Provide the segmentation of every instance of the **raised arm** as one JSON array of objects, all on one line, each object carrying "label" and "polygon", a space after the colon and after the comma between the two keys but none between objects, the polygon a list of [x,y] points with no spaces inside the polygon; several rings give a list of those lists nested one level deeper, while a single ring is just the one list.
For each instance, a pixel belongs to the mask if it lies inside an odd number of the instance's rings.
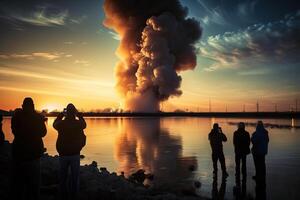
[{"label": "raised arm", "polygon": [[87,128],[85,127],[87,126],[82,114],[78,112],[77,115],[79,119],[80,127],[83,129]]},{"label": "raised arm", "polygon": [[45,117],[41,115],[40,116],[39,115],[40,119],[37,132],[38,132],[41,137],[44,137],[46,135],[47,131],[45,123]]},{"label": "raised arm", "polygon": [[222,141],[225,142],[227,141],[227,138],[225,134],[224,133],[220,133],[222,134]]},{"label": "raised arm", "polygon": [[57,117],[54,121],[53,123],[53,127],[57,130],[59,130],[61,125],[62,120],[64,116],[64,114],[63,113],[59,113]]},{"label": "raised arm", "polygon": [[20,135],[20,129],[18,121],[19,121],[18,119],[21,111],[22,110],[18,108],[18,109],[15,110],[11,120],[11,126],[12,134],[15,136]]}]

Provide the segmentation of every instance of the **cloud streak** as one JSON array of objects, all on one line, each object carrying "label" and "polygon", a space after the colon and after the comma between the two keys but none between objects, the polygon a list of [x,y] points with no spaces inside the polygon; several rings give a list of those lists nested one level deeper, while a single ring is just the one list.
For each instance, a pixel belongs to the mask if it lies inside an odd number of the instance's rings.
[{"label": "cloud streak", "polygon": [[34,53],[24,54],[16,54],[18,53],[11,54],[0,54],[0,59],[25,59],[32,60],[37,58],[42,59],[48,60],[52,60],[54,61],[60,58],[64,57],[68,58],[73,56],[72,55],[63,53],[58,53],[40,52],[32,52]]},{"label": "cloud streak", "polygon": [[56,13],[49,13],[46,8],[41,8],[43,9],[34,12],[30,15],[29,16],[17,15],[11,15],[10,17],[18,21],[27,23],[38,26],[61,26],[66,24],[67,19],[69,15],[68,10],[66,10],[60,11]]},{"label": "cloud streak", "polygon": [[72,79],[63,77],[55,76],[48,75],[39,73],[24,71],[19,70],[15,70],[5,67],[0,67],[0,75],[5,75],[14,76],[31,78],[47,80],[56,81],[75,84],[82,85],[98,86],[107,87],[113,88],[114,85],[112,83],[97,81],[98,80],[79,79]]},{"label": "cloud streak", "polygon": [[218,68],[227,67],[231,68],[247,66],[253,66],[259,63],[295,63],[299,62],[300,46],[299,47],[300,39],[300,10],[295,14],[287,15],[281,20],[264,24],[255,24],[246,28],[246,29],[233,32],[226,32],[222,35],[209,36],[206,41],[199,44],[199,52],[202,57],[210,59],[213,63],[205,70],[212,71]]}]

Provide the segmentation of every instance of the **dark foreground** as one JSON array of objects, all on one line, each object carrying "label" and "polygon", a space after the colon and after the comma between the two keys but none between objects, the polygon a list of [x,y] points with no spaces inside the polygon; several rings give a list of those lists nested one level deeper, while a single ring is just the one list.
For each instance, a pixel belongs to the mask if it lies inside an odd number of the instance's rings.
[{"label": "dark foreground", "polygon": [[[90,200],[98,199],[113,200],[169,200],[177,200],[181,199],[186,200],[198,200],[207,199],[195,195],[194,190],[197,184],[189,186],[180,189],[167,191],[162,191],[157,188],[146,186],[138,182],[139,179],[144,177],[126,178],[122,175],[118,175],[114,172],[110,173],[104,168],[99,169],[96,162],[93,161],[91,164],[82,166],[80,168],[80,188],[79,199]],[[58,199],[58,175],[59,165],[58,156],[50,156],[46,153],[41,159],[41,199],[46,200],[53,200]],[[11,144],[7,143],[0,147],[0,199],[3,200],[10,199],[9,192],[11,177]]]}]

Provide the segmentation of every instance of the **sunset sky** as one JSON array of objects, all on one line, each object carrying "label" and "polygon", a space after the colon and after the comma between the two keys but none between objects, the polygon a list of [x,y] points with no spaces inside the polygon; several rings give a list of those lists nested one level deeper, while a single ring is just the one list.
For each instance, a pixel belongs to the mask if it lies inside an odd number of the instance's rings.
[{"label": "sunset sky", "polygon": [[[37,109],[63,109],[67,103],[72,102],[79,108],[88,111],[93,109],[116,108],[120,107],[120,99],[115,90],[114,69],[116,64],[119,60],[115,53],[120,39],[117,34],[103,25],[104,15],[103,6],[103,0],[66,0],[62,1],[38,0],[21,1],[13,0],[1,0],[0,5],[0,109],[10,110],[21,106],[23,98],[29,96],[33,97]],[[295,1],[287,0],[270,1],[266,0],[257,1],[189,0],[181,0],[182,5],[188,8],[190,17],[197,19],[203,29],[203,36],[197,44],[197,67],[193,70],[182,72],[182,96],[169,99],[163,106],[163,110],[186,109],[194,111],[208,111],[208,103],[211,98],[212,111],[225,111],[226,105],[228,111],[242,111],[244,103],[248,111],[255,111],[257,99],[261,105],[261,110],[274,110],[274,104],[278,104],[278,110],[288,110],[290,105],[294,109],[296,98],[300,99],[300,55],[300,10]]]}]

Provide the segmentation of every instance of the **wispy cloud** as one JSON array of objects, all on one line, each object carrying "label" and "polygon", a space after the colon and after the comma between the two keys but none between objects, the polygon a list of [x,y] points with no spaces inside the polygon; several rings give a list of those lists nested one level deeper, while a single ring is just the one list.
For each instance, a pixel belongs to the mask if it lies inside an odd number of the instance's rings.
[{"label": "wispy cloud", "polygon": [[206,41],[202,41],[199,45],[200,56],[210,59],[212,63],[206,70],[211,71],[223,67],[231,67],[231,68],[254,65],[251,67],[264,63],[291,63],[300,62],[299,58],[300,50],[300,31],[299,27],[300,21],[300,14],[299,12],[295,14],[286,16],[285,18],[279,21],[271,22],[264,24],[255,24],[246,28],[246,29],[233,32],[227,32],[221,35],[209,36]]},{"label": "wispy cloud", "polygon": [[77,18],[70,19],[70,22],[74,24],[81,24],[85,19],[86,21],[87,17],[86,15],[83,15]]},{"label": "wispy cloud", "polygon": [[214,8],[210,8],[201,0],[197,0],[197,1],[205,11],[208,14],[202,18],[201,17],[201,21],[206,25],[209,25],[211,23],[219,24],[220,25],[225,25],[229,23],[225,20],[225,19],[223,11],[218,7]]},{"label": "wispy cloud", "polygon": [[10,15],[10,17],[16,20],[34,25],[39,26],[61,26],[66,24],[67,18],[69,15],[68,10],[64,10],[56,13],[48,13],[46,8],[43,8],[39,10],[34,12],[30,15],[27,16],[15,14]]},{"label": "wispy cloud", "polygon": [[[64,96],[67,94],[63,93],[53,92],[51,91],[41,90],[25,88],[17,87],[1,86],[0,85],[0,90],[4,90],[17,92],[21,92],[37,94],[42,94],[56,96]],[[68,96],[72,97],[76,97],[70,94],[68,94]]]},{"label": "wispy cloud", "polygon": [[89,66],[90,64],[90,62],[86,60],[75,60],[74,63],[77,64],[84,65],[85,66]]},{"label": "wispy cloud", "polygon": [[71,45],[75,43],[71,41],[67,41],[65,42],[64,43],[64,44],[69,45]]},{"label": "wispy cloud", "polygon": [[36,58],[40,58],[48,60],[55,60],[61,58],[64,54],[66,58],[67,57],[70,57],[70,55],[66,55],[63,53],[57,53],[39,52],[32,52],[34,53],[26,54],[0,54],[0,59],[25,59],[32,60]]},{"label": "wispy cloud", "polygon": [[56,76],[40,73],[33,72],[21,70],[13,69],[11,69],[7,67],[0,67],[0,73],[1,75],[5,75],[14,76],[31,78],[47,80],[53,81],[58,82],[56,81],[62,82],[76,84],[84,86],[89,86],[87,85],[94,86],[111,87],[111,89],[114,85],[113,83],[103,82],[97,80],[81,79],[77,79],[62,77]]},{"label": "wispy cloud", "polygon": [[122,39],[120,37],[117,33],[110,31],[107,32],[112,36],[112,38],[119,41],[120,40]]}]

